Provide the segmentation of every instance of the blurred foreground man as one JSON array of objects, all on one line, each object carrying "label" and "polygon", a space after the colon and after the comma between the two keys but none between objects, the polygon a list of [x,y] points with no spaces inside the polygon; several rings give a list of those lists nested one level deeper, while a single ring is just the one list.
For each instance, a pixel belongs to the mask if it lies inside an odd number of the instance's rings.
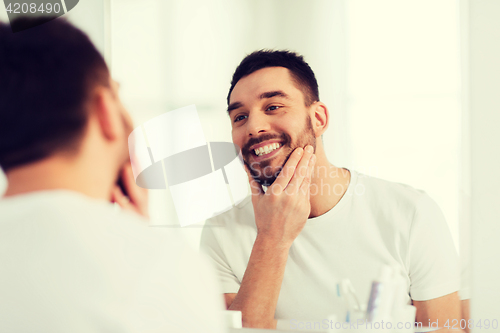
[{"label": "blurred foreground man", "polygon": [[[242,311],[244,327],[276,327],[276,318],[299,321],[328,319],[328,315],[345,313],[345,301],[339,298],[338,283],[343,279],[350,279],[362,304],[368,301],[372,281],[377,279],[383,265],[393,266],[404,279],[405,297],[402,303],[413,304],[417,309],[416,320],[425,326],[436,321],[442,326],[449,320],[460,319],[458,259],[446,221],[438,206],[426,193],[406,185],[386,181],[333,165],[327,160],[321,136],[327,129],[330,120],[327,108],[319,99],[318,87],[314,73],[300,55],[284,51],[257,51],[243,59],[233,76],[227,100],[233,142],[239,146],[248,172],[252,195],[231,210],[210,220],[203,232],[201,246],[211,256],[218,271],[228,309]],[[346,317],[336,317],[341,322]]]},{"label": "blurred foreground man", "polygon": [[[118,85],[111,78],[104,60],[85,34],[62,19],[56,19],[48,23],[14,34],[7,24],[0,23],[0,164],[8,178],[8,188],[0,203],[0,332],[225,332],[219,320],[219,312],[223,306],[215,276],[209,264],[190,249],[174,231],[147,228],[147,193],[135,185],[128,157],[127,138],[132,128],[131,121],[118,96]],[[109,201],[114,201],[130,211],[116,209]],[[122,182],[127,198],[117,184],[118,179]]]}]

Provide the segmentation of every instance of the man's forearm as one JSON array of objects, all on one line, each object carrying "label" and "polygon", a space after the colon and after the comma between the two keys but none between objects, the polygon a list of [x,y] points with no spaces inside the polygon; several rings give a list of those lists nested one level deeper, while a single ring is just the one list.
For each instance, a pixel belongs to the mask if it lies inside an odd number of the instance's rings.
[{"label": "man's forearm", "polygon": [[315,162],[314,149],[310,144],[305,149],[301,147],[296,148],[290,156],[273,184],[265,192],[261,186],[253,177],[250,170],[246,168],[252,193],[252,204],[254,208],[257,237],[239,290],[229,307],[230,310],[240,310],[242,314],[243,325],[247,327],[270,328],[276,328],[275,313],[290,247],[304,227],[311,210],[310,203],[310,188],[312,171]]},{"label": "man's forearm", "polygon": [[229,308],[229,310],[238,310],[242,312],[243,326],[247,327],[268,328],[276,328],[276,322],[274,317],[288,256],[289,246],[261,237],[257,237],[250,256],[248,265],[242,280],[241,286],[235,298]]}]

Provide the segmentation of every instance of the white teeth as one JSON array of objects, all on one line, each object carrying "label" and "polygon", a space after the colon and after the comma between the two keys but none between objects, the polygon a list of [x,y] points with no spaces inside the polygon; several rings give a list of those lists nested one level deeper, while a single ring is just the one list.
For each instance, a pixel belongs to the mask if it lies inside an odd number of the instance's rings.
[{"label": "white teeth", "polygon": [[269,145],[255,149],[254,150],[254,151],[257,156],[261,156],[265,154],[268,154],[276,149],[277,149],[281,146],[280,145],[279,143],[274,143]]}]

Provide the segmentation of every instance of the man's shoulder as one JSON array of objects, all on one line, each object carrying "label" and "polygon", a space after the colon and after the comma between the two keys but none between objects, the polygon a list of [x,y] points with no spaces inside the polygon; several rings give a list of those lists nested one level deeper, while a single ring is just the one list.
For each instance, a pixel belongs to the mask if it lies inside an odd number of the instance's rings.
[{"label": "man's shoulder", "polygon": [[410,214],[416,210],[422,203],[433,202],[429,195],[423,190],[419,189],[407,184],[383,179],[376,177],[358,173],[358,177],[357,186],[360,187],[357,194],[362,193],[360,196],[364,201],[370,203],[370,205],[381,209],[398,210],[406,210]]},{"label": "man's shoulder", "polygon": [[118,243],[122,246],[137,247],[138,243],[150,245],[143,249],[161,246],[166,243],[177,242],[178,237],[173,237],[164,231],[148,227],[148,221],[136,214],[122,210],[118,207],[103,200],[94,199],[77,192],[62,190],[51,190],[31,193],[7,198],[0,200],[0,209],[3,228],[7,230],[35,230],[58,242],[62,238],[70,239],[75,237],[96,244],[98,240],[111,244]]},{"label": "man's shoulder", "polygon": [[358,173],[358,184],[362,185],[367,192],[372,193],[377,193],[380,198],[380,196],[396,198],[403,198],[411,201],[420,200],[422,197],[427,195],[425,191],[419,189],[407,184],[395,181],[392,181],[368,175],[362,173]]}]

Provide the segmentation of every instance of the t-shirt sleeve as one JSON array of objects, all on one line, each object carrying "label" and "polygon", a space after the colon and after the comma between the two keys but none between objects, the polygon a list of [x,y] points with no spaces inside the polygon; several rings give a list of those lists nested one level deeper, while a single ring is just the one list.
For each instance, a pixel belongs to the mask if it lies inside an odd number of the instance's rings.
[{"label": "t-shirt sleeve", "polygon": [[200,249],[203,253],[207,254],[218,275],[222,290],[222,293],[237,293],[240,287],[240,282],[233,272],[223,251],[220,242],[216,236],[216,228],[223,228],[218,225],[210,223],[210,219],[205,225],[202,232],[200,244]]},{"label": "t-shirt sleeve", "polygon": [[458,257],[449,228],[442,212],[438,206],[428,195],[424,194],[420,199],[417,204],[410,231],[409,254],[409,273],[411,282],[410,289],[410,295],[413,300],[420,301],[429,300],[453,293],[460,289],[460,279],[458,265]]}]

